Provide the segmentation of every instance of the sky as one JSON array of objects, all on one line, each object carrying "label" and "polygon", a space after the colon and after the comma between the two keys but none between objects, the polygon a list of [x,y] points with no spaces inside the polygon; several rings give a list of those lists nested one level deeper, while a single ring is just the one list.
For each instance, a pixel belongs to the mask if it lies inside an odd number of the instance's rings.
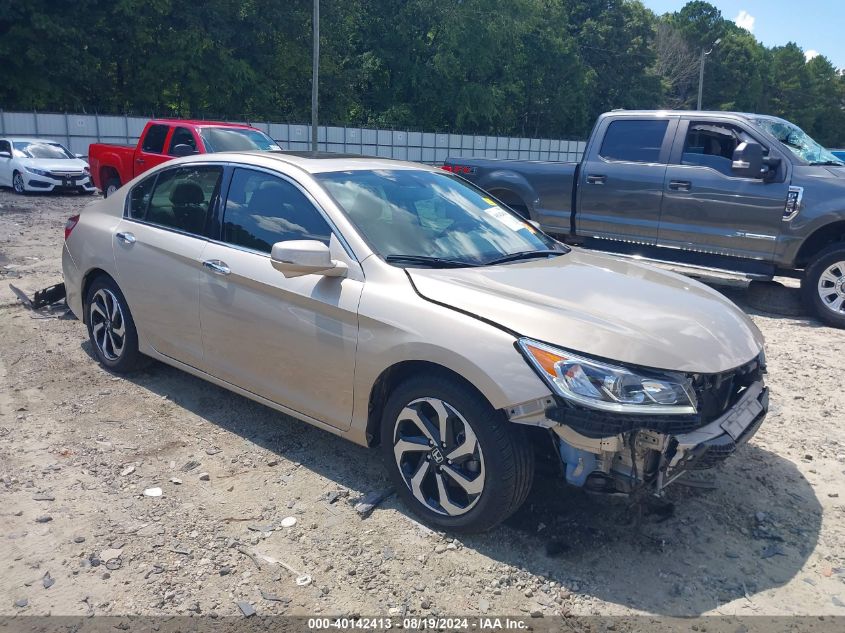
[{"label": "sky", "polygon": [[[805,51],[805,55],[823,54],[838,68],[845,68],[845,0],[806,0],[800,3],[793,0],[707,0],[721,10],[723,17],[750,31],[764,44],[769,47],[781,45],[794,41]],[[642,0],[644,4],[659,14],[677,11],[686,4],[686,0]]]}]

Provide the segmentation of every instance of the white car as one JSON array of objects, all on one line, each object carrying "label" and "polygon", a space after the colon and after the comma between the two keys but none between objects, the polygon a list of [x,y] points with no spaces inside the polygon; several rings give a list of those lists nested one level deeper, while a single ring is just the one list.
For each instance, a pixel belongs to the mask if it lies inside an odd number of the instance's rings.
[{"label": "white car", "polygon": [[0,186],[12,187],[16,193],[37,192],[70,191],[92,194],[97,191],[91,179],[88,164],[59,143],[51,140],[19,137],[1,137],[0,142]]}]

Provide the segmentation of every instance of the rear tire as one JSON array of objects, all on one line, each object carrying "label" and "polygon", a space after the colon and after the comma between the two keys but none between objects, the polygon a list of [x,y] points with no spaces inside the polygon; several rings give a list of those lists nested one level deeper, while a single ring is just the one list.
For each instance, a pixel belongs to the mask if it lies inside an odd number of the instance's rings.
[{"label": "rear tire", "polygon": [[104,182],[102,194],[103,193],[103,198],[107,198],[114,194],[121,185],[119,178],[111,177]]},{"label": "rear tire", "polygon": [[824,322],[829,325],[840,328],[845,328],[845,243],[835,243],[821,251],[810,263],[806,269],[801,285],[804,301],[813,308],[814,313]]},{"label": "rear tire", "polygon": [[91,283],[86,294],[84,307],[89,337],[96,358],[103,367],[112,372],[122,374],[131,372],[141,368],[147,364],[147,358],[139,352],[137,331],[131,313],[124,297],[116,283],[108,276],[99,276]]},{"label": "rear tire", "polygon": [[457,532],[477,532],[490,529],[509,517],[522,505],[532,485],[534,472],[534,454],[523,429],[507,420],[501,412],[494,410],[482,395],[451,377],[439,375],[422,375],[410,379],[398,386],[389,397],[383,412],[381,427],[381,451],[390,477],[399,495],[410,509],[426,522],[439,528]]}]

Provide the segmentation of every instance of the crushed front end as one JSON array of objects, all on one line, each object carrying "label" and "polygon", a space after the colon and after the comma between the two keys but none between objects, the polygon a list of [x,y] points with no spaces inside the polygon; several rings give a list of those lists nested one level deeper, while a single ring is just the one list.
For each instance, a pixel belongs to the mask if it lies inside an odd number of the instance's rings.
[{"label": "crushed front end", "polygon": [[508,413],[512,422],[548,428],[568,483],[594,491],[613,493],[627,493],[646,487],[658,495],[668,485],[688,471],[712,468],[720,463],[755,434],[767,414],[769,403],[768,389],[764,384],[765,360],[762,352],[759,357],[736,369],[718,374],[698,374],[688,376],[689,401],[694,405],[677,414],[649,413],[642,407],[634,408],[635,412],[601,410],[575,402],[557,392],[552,397],[509,408]]}]

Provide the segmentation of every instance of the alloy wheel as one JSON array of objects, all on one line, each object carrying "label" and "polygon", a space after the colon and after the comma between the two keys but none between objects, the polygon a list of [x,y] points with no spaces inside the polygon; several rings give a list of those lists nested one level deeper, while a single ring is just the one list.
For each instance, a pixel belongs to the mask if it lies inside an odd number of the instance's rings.
[{"label": "alloy wheel", "polygon": [[106,288],[100,288],[93,296],[89,310],[89,317],[91,325],[93,338],[96,345],[102,356],[111,362],[120,359],[126,344],[126,328],[124,316],[119,301],[113,292]]},{"label": "alloy wheel", "polygon": [[117,191],[118,187],[113,184],[111,184],[106,187],[106,192],[104,197],[109,197],[111,196]]},{"label": "alloy wheel", "polygon": [[823,305],[834,313],[840,314],[845,314],[845,276],[845,261],[840,261],[835,263],[827,268],[822,274],[819,279],[817,289]]},{"label": "alloy wheel", "polygon": [[24,181],[22,175],[19,173],[15,173],[13,177],[13,187],[16,193],[21,194],[25,192],[24,185]]},{"label": "alloy wheel", "polygon": [[459,516],[468,512],[476,505],[483,491],[485,480],[484,458],[477,438],[468,422],[454,407],[437,398],[420,398],[410,403],[401,411],[394,425],[393,442],[395,460],[403,479],[415,498],[429,510],[440,515]]}]

